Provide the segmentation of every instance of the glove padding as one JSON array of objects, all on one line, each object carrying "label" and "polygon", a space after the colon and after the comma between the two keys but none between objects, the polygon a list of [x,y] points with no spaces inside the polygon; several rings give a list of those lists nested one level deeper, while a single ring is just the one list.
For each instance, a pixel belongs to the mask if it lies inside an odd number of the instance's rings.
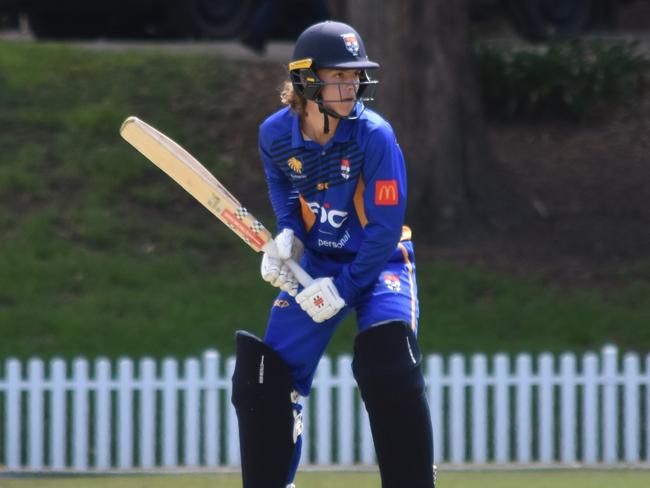
[{"label": "glove padding", "polygon": [[335,315],[345,306],[345,302],[340,296],[336,287],[331,277],[317,279],[309,286],[296,296],[296,301],[307,314],[311,317],[314,322],[320,323],[329,319]]},{"label": "glove padding", "polygon": [[290,229],[284,229],[274,238],[278,252],[278,256],[272,256],[265,252],[262,259],[261,268],[261,274],[263,279],[268,282],[293,296],[296,296],[299,283],[295,276],[288,266],[283,261],[290,258],[297,262],[301,259],[304,251],[304,247],[301,241],[294,236],[294,231]]}]

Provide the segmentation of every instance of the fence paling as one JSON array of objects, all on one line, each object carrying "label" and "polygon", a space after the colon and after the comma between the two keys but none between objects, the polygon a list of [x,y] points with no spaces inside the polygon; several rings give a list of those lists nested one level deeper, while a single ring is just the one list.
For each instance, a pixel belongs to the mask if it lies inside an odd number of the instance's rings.
[{"label": "fence paling", "polygon": [[118,423],[119,427],[118,438],[118,468],[128,468],[132,466],[133,456],[133,432],[132,428],[133,394],[132,390],[133,374],[133,366],[131,361],[124,358],[119,361],[118,366]]},{"label": "fence paling", "polygon": [[338,455],[338,462],[343,465],[350,465],[354,463],[354,392],[355,384],[352,375],[343,373],[351,371],[351,358],[348,356],[341,356],[338,361],[337,368],[339,377],[338,398],[338,416],[337,429],[338,443],[337,447]]},{"label": "fence paling", "polygon": [[316,423],[315,427],[316,437],[316,463],[323,465],[332,464],[331,450],[332,440],[332,426],[330,413],[332,402],[332,375],[331,360],[325,356],[319,365],[317,374],[316,399],[317,403],[316,410]]},{"label": "fence paling", "polygon": [[[237,418],[233,407],[227,409],[227,418],[226,437],[227,441],[226,464],[230,466],[238,466],[240,463],[240,453]],[[235,367],[235,359],[230,357],[227,361],[227,377],[230,378],[233,376]],[[226,398],[229,403],[232,394],[232,388],[231,383],[228,383],[226,393]]]},{"label": "fence paling", "polygon": [[531,400],[532,396],[531,392],[532,362],[530,356],[526,355],[518,355],[516,362],[516,372],[515,383],[517,404],[516,419],[516,434],[517,452],[516,461],[520,463],[527,464],[531,462],[532,457],[531,453],[532,433],[532,414],[531,410],[532,406]]},{"label": "fence paling", "polygon": [[499,463],[506,463],[509,458],[510,439],[509,434],[509,387],[508,383],[509,365],[507,356],[499,354],[495,358],[495,388],[494,399],[495,421],[494,435],[495,451],[495,461]]},{"label": "fence paling", "polygon": [[140,430],[139,434],[140,438],[140,466],[144,468],[152,468],[155,464],[155,433],[156,411],[155,400],[156,394],[153,386],[156,364],[151,358],[144,358],[140,364],[140,370],[142,381],[142,385],[140,389]]},{"label": "fence paling", "polygon": [[200,394],[199,379],[199,362],[195,359],[189,359],[186,363],[186,384],[184,394],[184,415],[185,423],[184,430],[185,434],[184,439],[184,465],[189,466],[197,466],[199,463],[199,432],[200,426],[199,422],[200,418],[199,399]]},{"label": "fence paling", "polygon": [[598,425],[598,376],[597,378],[598,359],[595,354],[585,354],[583,361],[583,375],[584,379],[583,398],[583,411],[582,415],[583,423],[582,427],[584,452],[583,453],[583,461],[587,464],[595,464],[598,459],[598,447],[600,440]]},{"label": "fence paling", "polygon": [[638,356],[629,354],[624,357],[624,417],[624,458],[626,462],[635,463],[639,461],[639,444],[638,440],[639,430],[639,388],[640,384],[639,379],[639,367]]},{"label": "fence paling", "polygon": [[575,402],[576,384],[575,357],[570,354],[565,354],[561,357],[560,376],[560,416],[561,420],[560,431],[560,457],[562,462],[566,464],[570,464],[575,462],[576,457],[575,421],[576,417]]},{"label": "fence paling", "polygon": [[88,404],[87,400],[88,388],[88,364],[85,360],[77,359],[74,363],[73,367],[75,383],[73,393],[73,451],[73,465],[74,469],[79,471],[88,469],[87,449],[88,443]]},{"label": "fence paling", "polygon": [[472,358],[472,375],[470,379],[471,389],[471,413],[472,417],[471,430],[472,435],[471,444],[472,448],[471,453],[471,459],[477,463],[485,463],[487,459],[487,361],[484,355],[474,355]]},{"label": "fence paling", "polygon": [[[106,359],[101,358],[96,363],[96,377],[95,398],[95,447],[96,459],[95,466],[99,469],[108,469],[111,464],[110,456],[111,434],[110,424],[111,422],[111,400],[110,385],[111,379],[110,362]],[[146,442],[145,437],[141,441]]]},{"label": "fence paling", "polygon": [[177,370],[177,363],[173,359],[169,358],[163,362],[163,404],[162,408],[163,416],[163,427],[162,431],[163,447],[163,466],[168,467],[173,467],[177,465],[177,437],[178,431],[177,427],[178,409],[177,403],[178,395],[177,379],[178,375]]},{"label": "fence paling", "polygon": [[439,462],[445,459],[446,454],[444,438],[445,432],[445,424],[443,416],[443,389],[441,379],[443,374],[442,359],[440,356],[431,356],[426,360],[428,375],[427,374],[428,384],[428,397],[431,414],[434,448],[434,458],[435,462]]},{"label": "fence paling", "polygon": [[6,413],[5,432],[6,439],[5,448],[5,463],[8,469],[17,469],[21,467],[20,456],[22,441],[20,432],[21,418],[21,410],[20,405],[21,389],[20,385],[21,379],[21,364],[16,360],[9,360],[7,364],[7,369],[6,405],[5,409]]},{"label": "fence paling", "polygon": [[604,453],[603,458],[606,463],[611,463],[616,460],[618,449],[618,415],[616,373],[616,353],[611,348],[607,348],[603,354],[604,363],[603,367],[604,371],[603,383],[604,397],[604,426],[603,441]]},{"label": "fence paling", "polygon": [[[114,370],[107,359],[99,358],[93,365],[81,358],[74,360],[69,371],[64,361],[56,357],[47,365],[39,359],[29,359],[25,368],[16,359],[7,359],[0,387],[4,400],[4,458],[0,460],[8,470],[74,469],[78,470],[115,468],[238,465],[240,461],[236,416],[230,402],[234,358],[226,358],[224,376],[220,373],[218,353],[208,350],[201,360],[192,357],[181,363],[171,358],[163,359],[159,373],[156,361],[144,357],[137,365],[127,357],[119,360]],[[469,362],[461,355],[427,357],[425,371],[435,438],[436,462],[448,461],[457,464],[495,462],[587,463],[647,462],[650,452],[650,354],[642,364],[638,354],[624,354],[620,370],[617,349],[606,346],[600,356],[589,352],[580,359],[569,353],[560,356],[556,366],[555,356],[543,353],[535,359],[527,354],[518,354],[513,364],[505,354],[490,358],[476,353]],[[351,371],[351,357],[339,357],[334,374],[330,358],[323,358],[314,380],[313,395],[302,399],[305,424],[302,464],[374,464],[375,456],[367,413],[360,400]]]},{"label": "fence paling", "polygon": [[[55,358],[51,364],[51,378],[52,376],[51,395],[50,450],[51,468],[55,470],[62,470],[65,466],[65,438],[67,427],[67,421],[65,413],[65,390],[66,366],[65,362],[61,359]],[[99,435],[99,430],[96,428],[96,435]]]},{"label": "fence paling", "polygon": [[[203,415],[204,421],[205,457],[205,465],[212,467],[218,466],[219,462],[220,447],[219,436],[219,424],[220,406],[218,390],[216,387],[208,388],[205,394]],[[209,352],[204,355],[205,367],[204,371],[206,382],[209,384],[216,385],[219,372],[219,355],[215,352]]]},{"label": "fence paling", "polygon": [[29,443],[28,458],[28,465],[31,470],[38,470],[42,468],[43,460],[43,390],[42,386],[44,373],[43,362],[36,360],[30,360],[28,367],[28,374],[29,380],[28,391],[28,439]]}]

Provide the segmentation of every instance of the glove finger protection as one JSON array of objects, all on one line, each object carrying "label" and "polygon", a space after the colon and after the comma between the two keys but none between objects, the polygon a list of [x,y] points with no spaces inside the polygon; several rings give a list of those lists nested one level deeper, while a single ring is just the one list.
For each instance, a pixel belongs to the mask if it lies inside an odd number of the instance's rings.
[{"label": "glove finger protection", "polygon": [[280,274],[277,281],[281,283],[277,286],[282,290],[288,293],[292,296],[295,297],[297,294],[299,283],[293,272],[292,272],[288,266],[283,265],[280,270]]},{"label": "glove finger protection", "polygon": [[262,260],[261,267],[261,275],[264,280],[270,283],[274,286],[279,276],[282,265],[282,261],[278,258],[272,257],[268,253],[264,253]]}]

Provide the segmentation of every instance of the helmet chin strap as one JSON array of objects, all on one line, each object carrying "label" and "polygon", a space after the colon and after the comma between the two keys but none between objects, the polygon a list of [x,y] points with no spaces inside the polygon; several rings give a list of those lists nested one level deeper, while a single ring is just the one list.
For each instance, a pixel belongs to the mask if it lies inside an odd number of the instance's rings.
[{"label": "helmet chin strap", "polygon": [[329,132],[329,119],[328,115],[329,111],[323,107],[321,103],[318,104],[319,110],[323,115],[324,120],[323,125],[323,132],[326,134],[330,133]]},{"label": "helmet chin strap", "polygon": [[[323,131],[325,134],[329,133],[330,126],[329,121],[329,116],[339,119],[343,120],[353,120],[358,119],[361,114],[365,109],[365,105],[357,99],[357,103],[361,103],[361,109],[356,115],[352,116],[343,116],[339,114],[334,111],[323,106],[322,100],[316,102],[319,108],[319,112],[323,114],[324,120],[323,127]],[[355,106],[356,109],[356,103]]]}]

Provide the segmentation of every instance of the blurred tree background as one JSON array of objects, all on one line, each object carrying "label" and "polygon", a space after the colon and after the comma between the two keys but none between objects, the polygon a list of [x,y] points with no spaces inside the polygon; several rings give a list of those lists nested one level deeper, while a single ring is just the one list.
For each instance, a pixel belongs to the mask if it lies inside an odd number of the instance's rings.
[{"label": "blurred tree background", "polygon": [[361,31],[369,50],[383,67],[379,75],[382,83],[377,107],[393,124],[409,162],[410,215],[417,223],[420,230],[432,237],[441,232],[472,225],[486,224],[498,211],[503,218],[505,209],[511,215],[516,208],[513,190],[495,165],[485,128],[478,81],[471,44],[468,6],[465,1],[452,2],[436,1],[388,2],[380,9],[375,0],[363,0],[350,9],[351,23]]}]

